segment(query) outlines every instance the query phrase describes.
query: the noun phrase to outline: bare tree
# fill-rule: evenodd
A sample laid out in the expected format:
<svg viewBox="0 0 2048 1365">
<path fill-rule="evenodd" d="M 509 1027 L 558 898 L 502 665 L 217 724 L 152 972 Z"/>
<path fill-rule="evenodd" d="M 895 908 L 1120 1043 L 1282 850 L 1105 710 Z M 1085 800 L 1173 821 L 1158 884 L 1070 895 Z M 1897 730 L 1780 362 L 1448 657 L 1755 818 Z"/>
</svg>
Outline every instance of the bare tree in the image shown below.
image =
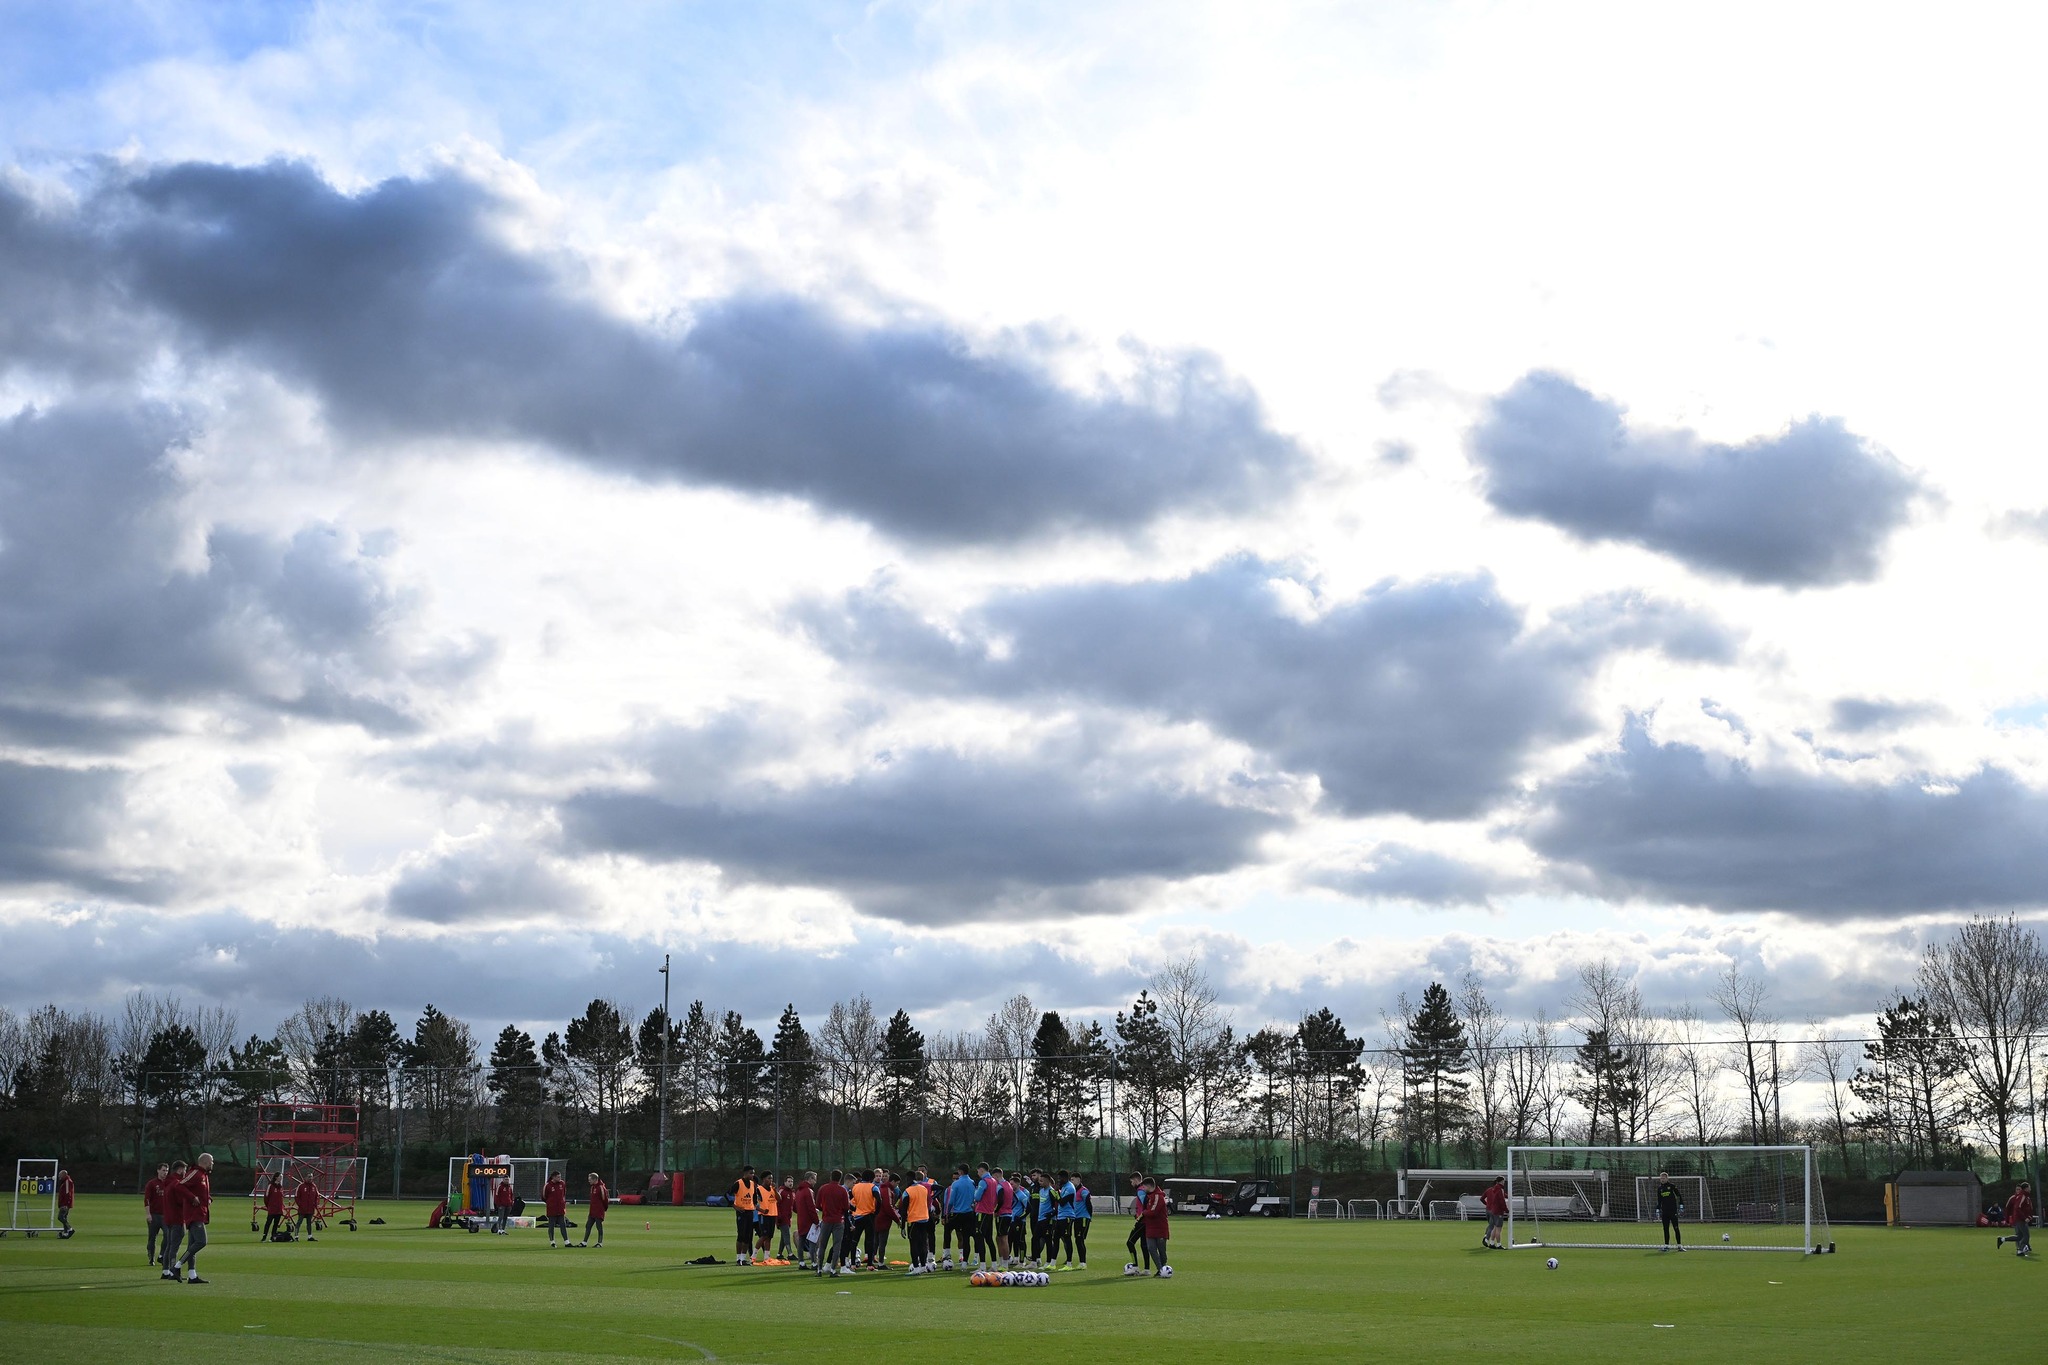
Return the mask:
<svg viewBox="0 0 2048 1365">
<path fill-rule="evenodd" d="M 1726 1065 L 1742 1083 L 1748 1110 L 1748 1131 L 1751 1142 L 1760 1144 L 1772 1142 L 1780 1094 L 1779 1051 L 1775 1033 L 1779 1020 L 1769 1009 L 1769 994 L 1763 980 L 1743 974 L 1739 964 L 1732 960 L 1713 988 L 1712 998 L 1736 1034 L 1727 1046 Z"/>
<path fill-rule="evenodd" d="M 25 1050 L 25 1038 L 22 1021 L 3 1005 L 0 1005 L 0 1104 L 11 1102 L 15 1096 L 17 1080 L 26 1061 Z"/>
<path fill-rule="evenodd" d="M 1464 1023 L 1473 1079 L 1473 1134 L 1482 1166 L 1491 1164 L 1495 1147 L 1501 1136 L 1508 1104 L 1507 1093 L 1508 1048 L 1504 1043 L 1507 1024 L 1504 1016 L 1489 998 L 1477 973 L 1468 969 L 1461 980 L 1458 1005 Z"/>
<path fill-rule="evenodd" d="M 1719 1141 L 1726 1131 L 1728 1116 L 1717 1085 L 1724 1066 L 1718 1045 L 1709 1039 L 1697 1008 L 1688 1003 L 1675 1009 L 1671 1015 L 1672 1065 L 1677 1101 L 1683 1112 L 1691 1141 L 1704 1146 Z"/>
<path fill-rule="evenodd" d="M 1176 1117 L 1182 1141 L 1206 1141 L 1210 1130 L 1211 1086 L 1206 1083 L 1226 1049 L 1218 1044 L 1234 1043 L 1229 1015 L 1220 1005 L 1220 996 L 1192 953 L 1165 966 L 1149 983 L 1170 1048 L 1169 1070 L 1176 1097 Z"/>
<path fill-rule="evenodd" d="M 2026 1050 L 2033 1037 L 2048 1027 L 2048 953 L 2033 930 L 2012 920 L 1976 917 L 1945 942 L 1927 946 L 1918 974 L 1921 993 L 1935 1013 L 1946 1016 L 1967 1046 L 1966 1079 L 1978 1112 L 1998 1150 L 2002 1181 L 2011 1177 L 2015 1125 L 2025 1114 Z"/>
<path fill-rule="evenodd" d="M 1803 1045 L 1800 1061 L 1802 1074 L 1825 1085 L 1825 1108 L 1821 1117 L 1821 1125 L 1828 1140 L 1837 1147 L 1845 1175 L 1851 1171 L 1848 1145 L 1850 1092 L 1847 1086 L 1856 1069 L 1856 1051 L 1852 1045 L 1818 1019 L 1809 1022 L 1809 1036 Z"/>
<path fill-rule="evenodd" d="M 1000 1008 L 989 1016 L 984 1027 L 984 1045 L 990 1057 L 999 1058 L 1005 1114 L 1015 1140 L 1021 1144 L 1021 1130 L 1028 1089 L 1033 1040 L 1043 1015 L 1026 994 L 1018 994 L 1005 1001 Z"/>
<path fill-rule="evenodd" d="M 331 1037 L 347 1035 L 354 1022 L 355 1011 L 348 1001 L 331 995 L 308 1000 L 280 1024 L 276 1037 L 284 1051 L 295 1089 L 302 1098 L 311 1098 L 332 1088 L 318 1073 L 331 1050 L 327 1046 Z"/>
<path fill-rule="evenodd" d="M 863 993 L 849 1002 L 834 1002 L 817 1037 L 834 1103 L 845 1109 L 866 1160 L 873 1159 L 867 1117 L 876 1100 L 883 1076 L 882 1055 L 885 1029 L 869 998 Z"/>
</svg>

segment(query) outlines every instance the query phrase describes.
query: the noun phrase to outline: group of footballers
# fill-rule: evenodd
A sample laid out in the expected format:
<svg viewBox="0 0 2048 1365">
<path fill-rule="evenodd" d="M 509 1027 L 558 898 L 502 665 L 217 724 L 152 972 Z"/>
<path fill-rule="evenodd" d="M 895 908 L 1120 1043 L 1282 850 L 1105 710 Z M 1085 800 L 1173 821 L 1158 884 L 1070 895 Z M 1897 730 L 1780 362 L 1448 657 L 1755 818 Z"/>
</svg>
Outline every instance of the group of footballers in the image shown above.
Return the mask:
<svg viewBox="0 0 2048 1365">
<path fill-rule="evenodd" d="M 814 1170 L 780 1178 L 744 1167 L 728 1192 L 736 1217 L 736 1264 L 788 1265 L 823 1276 L 889 1269 L 888 1246 L 893 1229 L 900 1223 L 908 1240 L 908 1274 L 1009 1269 L 1086 1270 L 1094 1200 L 1084 1181 L 1065 1170 L 1007 1173 L 983 1163 L 971 1169 L 963 1162 L 943 1187 L 920 1165 L 901 1179 L 888 1167 L 830 1172 L 822 1183 Z M 1172 1275 L 1166 1249 L 1171 1203 L 1157 1179 L 1133 1172 L 1132 1224 L 1125 1275 Z"/>
<path fill-rule="evenodd" d="M 211 1178 L 215 1158 L 203 1152 L 191 1166 L 181 1160 L 158 1167 L 157 1177 L 145 1184 L 143 1195 L 147 1217 L 147 1255 L 150 1264 L 161 1264 L 161 1279 L 195 1285 L 208 1283 L 197 1273 L 196 1258 L 207 1244 L 212 1198 Z"/>
</svg>

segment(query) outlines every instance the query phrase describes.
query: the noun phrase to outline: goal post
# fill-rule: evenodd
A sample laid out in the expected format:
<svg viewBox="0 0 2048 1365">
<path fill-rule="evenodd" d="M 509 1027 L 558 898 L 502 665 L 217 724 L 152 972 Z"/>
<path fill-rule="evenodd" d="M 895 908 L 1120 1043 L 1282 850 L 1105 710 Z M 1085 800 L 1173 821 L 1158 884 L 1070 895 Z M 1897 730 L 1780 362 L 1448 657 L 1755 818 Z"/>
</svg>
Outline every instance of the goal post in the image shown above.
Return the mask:
<svg viewBox="0 0 2048 1365">
<path fill-rule="evenodd" d="M 1507 1172 L 1508 1246 L 1599 1249 L 1643 1249 L 1663 1246 L 1667 1239 L 1657 1199 L 1659 1187 L 1668 1181 L 1679 1205 L 1673 1243 L 1687 1250 L 1787 1251 L 1810 1254 L 1832 1250 L 1824 1198 L 1810 1145 L 1691 1146 L 1661 1145 L 1511 1147 Z"/>
<path fill-rule="evenodd" d="M 1307 1205 L 1307 1216 L 1312 1219 L 1339 1219 L 1345 1216 L 1342 1202 L 1334 1198 L 1311 1198 Z"/>
</svg>

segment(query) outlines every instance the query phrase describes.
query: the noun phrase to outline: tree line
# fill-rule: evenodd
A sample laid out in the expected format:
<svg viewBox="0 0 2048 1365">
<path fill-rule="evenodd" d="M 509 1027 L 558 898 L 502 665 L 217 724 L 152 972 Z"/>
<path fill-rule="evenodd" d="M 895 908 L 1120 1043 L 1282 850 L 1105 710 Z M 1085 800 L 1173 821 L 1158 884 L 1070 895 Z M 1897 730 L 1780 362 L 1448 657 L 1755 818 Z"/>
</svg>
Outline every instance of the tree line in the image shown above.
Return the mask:
<svg viewBox="0 0 2048 1365">
<path fill-rule="evenodd" d="M 2007 1177 L 2048 1118 L 2034 1069 L 2048 1043 L 2048 957 L 2036 932 L 2011 920 L 1978 919 L 1926 951 L 1913 980 L 1880 1004 L 1872 1036 L 1853 1040 L 1813 1022 L 1792 1027 L 1774 1011 L 1767 981 L 1730 963 L 1713 986 L 1707 1006 L 1652 1007 L 1633 973 L 1609 959 L 1581 966 L 1562 1015 L 1510 1020 L 1476 972 L 1397 999 L 1363 1030 L 1327 1007 L 1245 1032 L 1196 958 L 1170 963 L 1108 1021 L 1082 1019 L 1012 996 L 977 1029 L 925 1031 L 901 1008 L 885 1015 L 863 994 L 806 1021 L 792 1002 L 767 1030 L 698 999 L 675 1020 L 602 998 L 540 1038 L 507 1024 L 486 1049 L 468 1023 L 428 1004 L 410 1024 L 331 996 L 309 1000 L 269 1033 L 241 1036 L 235 1011 L 139 992 L 113 1017 L 46 1006 L 21 1016 L 0 1007 L 0 1133 L 17 1153 L 117 1160 L 208 1144 L 245 1151 L 258 1103 L 287 1101 L 359 1105 L 366 1147 L 430 1169 L 444 1155 L 478 1146 L 649 1169 L 995 1158 L 1096 1169 L 1142 1165 L 1185 1172 L 1365 1171 L 1399 1165 L 1497 1165 L 1511 1144 L 1812 1141 L 1843 1175 L 1979 1162 Z"/>
</svg>

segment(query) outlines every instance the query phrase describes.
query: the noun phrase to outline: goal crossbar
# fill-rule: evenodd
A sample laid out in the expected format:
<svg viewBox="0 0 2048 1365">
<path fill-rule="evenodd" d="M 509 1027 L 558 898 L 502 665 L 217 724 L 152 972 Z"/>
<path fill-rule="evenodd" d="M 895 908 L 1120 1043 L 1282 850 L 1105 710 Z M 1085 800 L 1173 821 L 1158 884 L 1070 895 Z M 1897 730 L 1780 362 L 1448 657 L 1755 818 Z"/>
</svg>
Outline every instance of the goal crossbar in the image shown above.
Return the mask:
<svg viewBox="0 0 2048 1365">
<path fill-rule="evenodd" d="M 1666 1241 L 1689 1250 L 1822 1252 L 1830 1249 L 1823 1194 L 1810 1145 L 1695 1146 L 1648 1144 L 1631 1146 L 1565 1145 L 1510 1147 L 1507 1170 L 1507 1247 L 1652 1250 Z M 1660 1172 L 1668 1177 L 1675 1207 L 1669 1230 L 1656 1197 Z M 1696 1234 L 1725 1225 L 1719 1239 Z M 1598 1204 L 1586 1193 L 1597 1182 Z M 1773 1241 L 1769 1228 L 1783 1229 Z"/>
</svg>

